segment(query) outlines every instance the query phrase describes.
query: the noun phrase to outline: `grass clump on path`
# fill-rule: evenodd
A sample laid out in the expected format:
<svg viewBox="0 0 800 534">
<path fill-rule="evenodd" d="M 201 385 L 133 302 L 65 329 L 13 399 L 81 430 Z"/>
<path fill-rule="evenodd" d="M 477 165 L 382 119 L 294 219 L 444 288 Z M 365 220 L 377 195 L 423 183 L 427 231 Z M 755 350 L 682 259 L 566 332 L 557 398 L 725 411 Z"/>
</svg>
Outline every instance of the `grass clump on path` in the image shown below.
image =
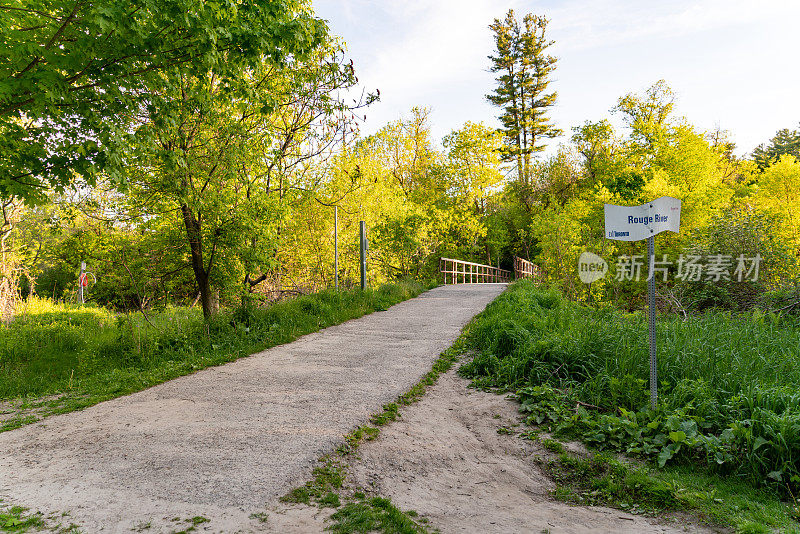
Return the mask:
<svg viewBox="0 0 800 534">
<path fill-rule="evenodd" d="M 6 430 L 32 422 L 45 415 L 70 411 L 147 388 L 159 383 L 211 366 L 223 364 L 273 346 L 290 342 L 305 334 L 377 311 L 418 295 L 425 289 L 417 283 L 388 284 L 377 289 L 340 291 L 328 290 L 275 304 L 265 308 L 247 307 L 221 312 L 209 322 L 204 322 L 200 310 L 185 308 L 169 308 L 144 316 L 140 313 L 117 315 L 105 309 L 88 306 L 55 305 L 42 299 L 31 299 L 26 310 L 8 323 L 0 325 L 0 430 Z"/>
<path fill-rule="evenodd" d="M 44 522 L 40 513 L 32 514 L 28 514 L 25 508 L 18 506 L 13 506 L 4 510 L 0 509 L 0 531 L 5 532 L 24 532 L 32 528 L 36 528 L 44 526 Z"/>
<path fill-rule="evenodd" d="M 332 515 L 331 519 L 334 523 L 327 529 L 337 534 L 380 532 L 390 534 L 421 534 L 426 532 L 425 528 L 416 522 L 408 512 L 403 512 L 393 505 L 388 499 L 377 497 L 370 498 L 362 497 L 356 501 L 348 503 Z"/>
<path fill-rule="evenodd" d="M 753 507 L 779 505 L 781 512 L 771 523 L 794 528 L 800 474 L 800 318 L 756 313 L 737 315 L 713 312 L 686 320 L 670 317 L 661 318 L 658 325 L 660 395 L 657 410 L 649 409 L 647 383 L 649 372 L 646 317 L 642 314 L 626 314 L 613 309 L 592 309 L 570 302 L 554 291 L 541 289 L 529 282 L 518 282 L 486 308 L 469 333 L 468 344 L 478 354 L 459 370 L 477 386 L 515 391 L 530 425 L 542 425 L 561 437 L 577 437 L 596 449 L 616 451 L 645 459 L 662 468 L 688 466 L 708 476 L 707 482 L 722 488 L 730 479 L 758 490 Z M 721 502 L 705 500 L 702 508 L 711 516 L 734 527 L 744 525 L 750 520 L 725 513 Z M 669 473 L 681 485 L 680 471 Z"/>
</svg>

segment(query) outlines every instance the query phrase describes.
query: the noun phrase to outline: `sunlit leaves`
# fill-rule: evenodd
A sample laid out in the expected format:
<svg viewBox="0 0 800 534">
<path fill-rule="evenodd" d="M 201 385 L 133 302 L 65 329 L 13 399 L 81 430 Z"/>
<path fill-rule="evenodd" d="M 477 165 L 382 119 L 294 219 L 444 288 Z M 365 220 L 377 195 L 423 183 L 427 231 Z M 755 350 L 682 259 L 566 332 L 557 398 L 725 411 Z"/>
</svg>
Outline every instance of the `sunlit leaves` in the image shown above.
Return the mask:
<svg viewBox="0 0 800 534">
<path fill-rule="evenodd" d="M 326 35 L 325 23 L 313 17 L 304 3 L 292 0 L 239 2 L 228 0 L 209 2 L 197 0 L 133 0 L 126 2 L 88 2 L 81 0 L 13 0 L 0 6 L 0 44 L 6 52 L 0 57 L 0 187 L 1 197 L 18 196 L 31 202 L 44 200 L 43 190 L 49 186 L 59 189 L 71 183 L 77 174 L 89 178 L 108 164 L 123 164 L 116 155 L 109 153 L 122 141 L 130 123 L 154 87 L 166 82 L 160 72 L 177 67 L 188 75 L 201 76 L 213 70 L 224 85 L 259 63 L 265 54 L 278 64 L 308 54 Z"/>
</svg>

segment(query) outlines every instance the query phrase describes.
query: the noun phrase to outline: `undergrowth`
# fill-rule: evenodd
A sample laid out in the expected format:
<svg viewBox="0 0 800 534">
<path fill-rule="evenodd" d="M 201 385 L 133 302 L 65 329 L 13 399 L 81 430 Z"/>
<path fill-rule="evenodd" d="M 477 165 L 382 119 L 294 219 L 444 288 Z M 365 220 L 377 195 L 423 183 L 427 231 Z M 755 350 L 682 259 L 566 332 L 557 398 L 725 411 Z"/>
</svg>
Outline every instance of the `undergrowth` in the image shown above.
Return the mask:
<svg viewBox="0 0 800 534">
<path fill-rule="evenodd" d="M 528 424 L 544 426 L 558 437 L 577 438 L 600 450 L 615 451 L 652 461 L 659 468 L 689 466 L 696 472 L 706 472 L 712 481 L 733 480 L 764 491 L 759 499 L 783 497 L 783 518 L 792 516 L 800 483 L 800 324 L 797 318 L 759 312 L 739 315 L 713 312 L 684 321 L 677 318 L 660 318 L 658 330 L 659 401 L 656 409 L 649 409 L 648 398 L 647 320 L 642 313 L 627 314 L 609 308 L 592 309 L 567 301 L 556 291 L 541 289 L 526 281 L 516 283 L 490 305 L 475 322 L 466 342 L 476 353 L 474 359 L 461 367 L 460 374 L 472 378 L 475 386 L 515 392 Z M 736 520 L 742 526 L 747 520 Z"/>
<path fill-rule="evenodd" d="M 537 461 L 543 470 L 558 484 L 553 494 L 557 499 L 575 504 L 612 506 L 630 511 L 634 513 L 643 512 L 658 513 L 663 511 L 680 509 L 684 507 L 676 498 L 670 484 L 651 478 L 644 469 L 631 467 L 605 454 L 595 454 L 587 458 L 582 458 L 562 451 L 557 459 Z"/>
<path fill-rule="evenodd" d="M 57 305 L 42 299 L 30 299 L 26 309 L 9 323 L 0 324 L 0 400 L 12 405 L 11 416 L 4 416 L 0 430 L 7 430 L 35 421 L 41 416 L 75 410 L 111 398 L 131 393 L 210 366 L 219 365 L 270 347 L 292 341 L 301 336 L 390 306 L 419 294 L 424 289 L 419 283 L 387 284 L 378 289 L 340 291 L 328 290 L 261 308 L 246 306 L 218 314 L 209 322 L 204 322 L 200 310 L 185 308 L 168 308 L 159 312 L 116 315 L 105 309 L 88 306 Z"/>
</svg>

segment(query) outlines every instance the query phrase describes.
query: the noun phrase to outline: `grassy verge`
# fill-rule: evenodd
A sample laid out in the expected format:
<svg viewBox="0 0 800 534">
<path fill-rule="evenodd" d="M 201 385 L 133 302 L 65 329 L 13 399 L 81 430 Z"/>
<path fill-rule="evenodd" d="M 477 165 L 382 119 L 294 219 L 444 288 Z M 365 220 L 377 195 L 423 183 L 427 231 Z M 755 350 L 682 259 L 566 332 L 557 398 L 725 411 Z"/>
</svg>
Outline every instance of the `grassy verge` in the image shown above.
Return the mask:
<svg viewBox="0 0 800 534">
<path fill-rule="evenodd" d="M 414 510 L 404 511 L 396 507 L 387 499 L 380 497 L 368 497 L 361 490 L 345 491 L 345 483 L 347 460 L 355 454 L 361 443 L 377 438 L 382 427 L 401 417 L 401 408 L 417 402 L 422 398 L 428 387 L 434 385 L 442 374 L 450 370 L 466 349 L 465 334 L 469 328 L 469 324 L 458 340 L 438 357 L 431 369 L 411 388 L 394 402 L 384 405 L 382 410 L 370 417 L 370 424 L 358 427 L 344 437 L 344 443 L 332 453 L 320 459 L 320 465 L 314 469 L 312 478 L 302 486 L 294 489 L 281 498 L 281 502 L 313 505 L 323 508 L 329 507 L 339 509 L 330 516 L 331 524 L 326 528 L 339 534 L 370 532 L 376 531 L 395 534 L 416 534 L 429 532 L 426 518 L 419 516 Z"/>
<path fill-rule="evenodd" d="M 660 400 L 656 410 L 649 409 L 647 387 L 648 370 L 646 318 L 640 314 L 625 314 L 612 309 L 589 309 L 567 301 L 558 294 L 524 282 L 516 284 L 489 306 L 471 330 L 467 343 L 478 355 L 459 372 L 474 379 L 476 386 L 515 391 L 529 424 L 542 426 L 557 436 L 580 439 L 596 449 L 618 452 L 652 462 L 654 480 L 672 483 L 675 494 L 700 494 L 691 488 L 714 488 L 718 497 L 677 500 L 702 512 L 713 520 L 749 532 L 758 527 L 797 529 L 798 505 L 794 497 L 800 488 L 800 349 L 800 320 L 796 317 L 775 315 L 712 313 L 686 320 L 663 318 L 658 325 Z M 728 504 L 737 501 L 738 510 Z"/>
<path fill-rule="evenodd" d="M 270 347 L 292 341 L 301 336 L 390 306 L 419 294 L 425 289 L 419 284 L 403 283 L 386 285 L 374 290 L 326 291 L 279 303 L 266 308 L 244 308 L 218 314 L 210 323 L 204 322 L 199 311 L 185 308 L 168 309 L 145 317 L 141 314 L 116 315 L 102 308 L 58 306 L 43 300 L 32 300 L 27 311 L 0 328 L 0 432 L 33 422 L 44 416 L 83 408 L 105 400 L 134 392 L 207 367 L 222 364 Z"/>
<path fill-rule="evenodd" d="M 566 452 L 557 440 L 543 440 L 544 447 L 554 455 L 549 458 L 536 457 L 535 461 L 557 484 L 552 494 L 555 499 L 578 505 L 602 505 L 620 509 L 632 514 L 658 515 L 680 513 L 687 515 L 690 522 L 712 525 L 734 526 L 738 533 L 768 533 L 772 532 L 799 533 L 800 529 L 790 507 L 774 493 L 740 480 L 725 478 L 687 466 L 673 466 L 660 469 L 645 465 L 638 465 L 603 452 L 594 452 L 586 456 Z"/>
</svg>

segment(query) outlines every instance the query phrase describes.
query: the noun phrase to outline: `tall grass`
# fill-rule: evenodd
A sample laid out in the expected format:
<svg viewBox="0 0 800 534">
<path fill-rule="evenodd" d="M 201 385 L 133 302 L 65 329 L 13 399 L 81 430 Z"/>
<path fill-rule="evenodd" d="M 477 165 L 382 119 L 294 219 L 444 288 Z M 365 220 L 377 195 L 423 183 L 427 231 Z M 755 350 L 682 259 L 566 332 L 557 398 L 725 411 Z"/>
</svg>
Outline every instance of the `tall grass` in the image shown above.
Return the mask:
<svg viewBox="0 0 800 534">
<path fill-rule="evenodd" d="M 643 313 L 626 314 L 612 308 L 592 309 L 567 301 L 558 292 L 540 289 L 529 282 L 518 282 L 492 303 L 474 325 L 468 341 L 478 354 L 460 370 L 479 385 L 522 391 L 522 398 L 550 401 L 553 395 L 571 404 L 572 410 L 538 415 L 538 420 L 549 418 L 578 430 L 599 445 L 656 456 L 661 464 L 673 458 L 704 456 L 712 463 L 760 480 L 800 487 L 800 318 L 759 312 L 737 315 L 725 312 L 711 312 L 685 320 L 675 317 L 660 317 L 657 330 L 660 405 L 656 411 L 649 410 L 647 386 L 649 375 L 647 320 Z M 573 410 L 577 401 L 596 407 L 597 411 Z"/>
<path fill-rule="evenodd" d="M 340 291 L 328 290 L 275 304 L 266 308 L 246 307 L 221 313 L 206 324 L 199 309 L 170 308 L 144 316 L 140 313 L 117 315 L 105 309 L 90 306 L 78 307 L 31 298 L 26 309 L 8 324 L 0 324 L 0 400 L 65 394 L 64 399 L 53 411 L 67 411 L 151 386 L 160 382 L 210 366 L 224 363 L 266 348 L 291 341 L 302 335 L 378 310 L 383 310 L 398 302 L 417 295 L 424 289 L 418 283 L 387 284 L 378 289 Z"/>
<path fill-rule="evenodd" d="M 610 308 L 600 309 L 587 308 L 564 299 L 556 291 L 540 289 L 525 280 L 516 284 L 492 303 L 472 331 L 470 342 L 479 354 L 466 370 L 484 378 L 487 385 L 515 388 L 550 381 L 598 382 L 598 375 L 621 376 L 629 375 L 648 380 L 649 371 L 647 318 L 643 313 L 628 314 Z M 657 332 L 659 380 L 667 391 L 683 380 L 704 380 L 722 398 L 761 388 L 797 388 L 800 383 L 800 320 L 796 317 L 760 313 L 737 315 L 726 312 L 710 312 L 686 321 L 673 316 L 659 317 Z M 605 401 L 602 392 L 587 387 L 586 392 L 597 403 Z"/>
</svg>

